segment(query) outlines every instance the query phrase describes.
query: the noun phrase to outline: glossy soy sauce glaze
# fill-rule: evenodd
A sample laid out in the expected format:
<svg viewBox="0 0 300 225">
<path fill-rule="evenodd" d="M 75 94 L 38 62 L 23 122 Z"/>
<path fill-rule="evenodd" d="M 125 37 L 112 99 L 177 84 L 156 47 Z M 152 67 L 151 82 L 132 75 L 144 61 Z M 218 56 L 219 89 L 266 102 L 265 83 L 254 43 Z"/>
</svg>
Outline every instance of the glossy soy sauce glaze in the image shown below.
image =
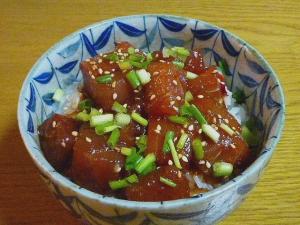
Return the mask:
<svg viewBox="0 0 300 225">
<path fill-rule="evenodd" d="M 212 186 L 218 186 L 236 175 L 250 164 L 255 157 L 241 135 L 241 126 L 233 116 L 229 113 L 223 100 L 227 93 L 224 81 L 224 77 L 215 66 L 205 67 L 200 51 L 193 51 L 183 58 L 180 67 L 173 62 L 178 60 L 177 56 L 167 55 L 161 51 L 153 52 L 150 56 L 134 48 L 128 43 L 124 42 L 117 45 L 114 53 L 102 54 L 86 60 L 81 63 L 84 84 L 83 95 L 92 100 L 93 107 L 105 114 L 117 114 L 112 108 L 116 101 L 125 107 L 128 115 L 135 112 L 148 121 L 148 125 L 142 125 L 131 118 L 130 123 L 119 129 L 120 133 L 116 145 L 112 147 L 109 143 L 111 132 L 97 134 L 89 122 L 80 121 L 72 115 L 55 115 L 43 122 L 39 129 L 40 143 L 45 156 L 55 169 L 65 174 L 78 184 L 95 192 L 120 198 L 139 201 L 162 201 L 186 198 L 199 193 L 208 191 Z M 170 120 L 170 116 L 180 116 L 182 105 L 193 105 L 199 109 L 209 125 L 219 134 L 217 142 L 213 141 L 203 130 L 201 124 L 192 116 L 185 117 L 185 123 L 181 124 Z M 139 155 L 145 158 L 153 153 L 155 157 L 154 167 L 147 172 L 140 173 L 135 167 L 128 169 L 129 157 L 121 151 L 123 147 L 136 147 Z M 167 131 L 174 131 L 173 141 L 175 148 L 182 134 L 188 134 L 182 149 L 176 149 L 181 168 L 175 162 L 172 153 L 163 151 Z M 127 75 L 131 70 L 140 69 L 134 67 L 145 67 L 151 79 L 144 84 L 134 89 Z M 225 162 L 233 165 L 233 172 L 226 176 L 216 176 L 212 165 L 219 162 Z M 144 64 L 135 64 L 127 68 L 122 65 L 132 55 L 138 58 L 142 55 Z M 192 146 L 195 139 L 200 139 L 204 154 L 200 160 Z M 147 135 L 147 145 L 145 149 L 138 149 L 136 144 L 141 135 Z M 112 188 L 109 182 L 123 180 L 127 184 L 120 188 Z M 132 183 L 125 179 L 134 174 L 139 178 Z M 110 82 L 99 82 L 99 78 L 110 75 Z M 187 91 L 192 94 L 193 100 L 185 101 Z M 231 133 L 221 128 L 222 124 L 226 124 L 230 128 Z M 194 181 L 196 176 L 205 186 L 197 185 Z M 190 72 L 197 76 L 192 79 L 188 78 Z M 172 184 L 164 182 L 162 178 L 168 179 Z M 117 60 L 111 56 L 117 56 Z"/>
</svg>

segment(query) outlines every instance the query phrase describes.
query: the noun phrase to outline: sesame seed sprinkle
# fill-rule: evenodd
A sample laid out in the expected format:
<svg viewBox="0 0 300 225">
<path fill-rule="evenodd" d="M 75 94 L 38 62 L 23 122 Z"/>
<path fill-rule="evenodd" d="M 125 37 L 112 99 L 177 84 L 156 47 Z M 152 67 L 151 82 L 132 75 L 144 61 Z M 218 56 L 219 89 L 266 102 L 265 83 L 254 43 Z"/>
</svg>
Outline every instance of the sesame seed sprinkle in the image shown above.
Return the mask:
<svg viewBox="0 0 300 225">
<path fill-rule="evenodd" d="M 117 164 L 114 166 L 114 172 L 119 173 L 120 172 L 122 168 Z"/>
<path fill-rule="evenodd" d="M 205 98 L 203 97 L 205 96 L 201 95 L 196 96 L 200 99 Z"/>
<path fill-rule="evenodd" d="M 112 83 L 112 87 L 115 88 L 116 86 L 116 81 L 113 81 Z"/>
<path fill-rule="evenodd" d="M 140 91 L 136 89 L 135 88 L 134 92 L 137 93 Z"/>
<path fill-rule="evenodd" d="M 122 53 L 120 52 L 123 50 L 119 49 L 117 51 L 118 53 Z"/>
<path fill-rule="evenodd" d="M 86 142 L 92 143 L 90 142 L 92 142 L 91 138 L 87 137 L 85 137 Z"/>
<path fill-rule="evenodd" d="M 90 76 L 92 77 L 90 78 L 95 79 L 95 76 L 93 75 Z"/>
<path fill-rule="evenodd" d="M 198 131 L 199 135 L 200 134 L 202 133 L 202 129 L 200 128 Z"/>
<path fill-rule="evenodd" d="M 55 128 L 57 123 L 55 122 L 57 121 L 53 121 L 52 123 L 52 127 Z"/>
<path fill-rule="evenodd" d="M 181 134 L 185 133 L 183 129 L 180 130 Z"/>
<path fill-rule="evenodd" d="M 175 103 L 175 101 L 171 101 L 170 104 L 170 105 L 174 105 Z"/>
<path fill-rule="evenodd" d="M 178 85 L 177 81 L 176 80 L 172 80 L 172 81 L 174 85 Z"/>
<path fill-rule="evenodd" d="M 128 105 L 126 103 L 123 105 L 126 109 Z"/>
<path fill-rule="evenodd" d="M 92 68 L 93 70 L 97 70 L 99 68 L 95 65 L 93 65 Z"/>
<path fill-rule="evenodd" d="M 207 142 L 205 141 L 200 142 L 202 143 L 202 146 L 206 146 L 207 144 Z"/>
<path fill-rule="evenodd" d="M 237 147 L 233 144 L 230 144 L 230 146 L 234 149 Z"/>
<path fill-rule="evenodd" d="M 178 96 L 177 95 L 176 100 L 180 101 L 182 99 L 180 98 L 182 97 Z"/>
<path fill-rule="evenodd" d="M 152 74 L 154 75 L 158 75 L 160 73 L 157 71 Z"/>
<path fill-rule="evenodd" d="M 167 61 L 163 60 L 159 60 L 159 62 L 165 63 Z"/>
<path fill-rule="evenodd" d="M 194 125 L 192 123 L 188 128 L 189 131 L 193 131 L 194 129 Z"/>
<path fill-rule="evenodd" d="M 134 53 L 138 53 L 139 51 L 140 50 L 136 48 L 134 51 L 136 52 Z"/>
<path fill-rule="evenodd" d="M 199 165 L 205 164 L 205 161 L 204 160 L 200 160 L 199 163 Z"/>
<path fill-rule="evenodd" d="M 213 123 L 216 123 L 217 121 L 216 117 L 213 117 Z"/>
<path fill-rule="evenodd" d="M 103 71 L 100 67 L 98 70 L 99 74 L 102 74 L 103 72 Z"/>
<path fill-rule="evenodd" d="M 177 111 L 179 110 L 178 107 L 173 106 L 173 109 Z"/>
<path fill-rule="evenodd" d="M 161 125 L 159 123 L 156 128 L 156 129 L 160 131 L 161 129 Z"/>
<path fill-rule="evenodd" d="M 150 100 L 153 100 L 156 96 L 157 95 L 151 95 Z"/>
<path fill-rule="evenodd" d="M 158 134 L 160 134 L 160 130 L 155 129 L 154 131 Z"/>
<path fill-rule="evenodd" d="M 168 160 L 168 165 L 171 165 L 169 166 L 173 165 L 173 161 L 172 160 Z"/>
<path fill-rule="evenodd" d="M 72 133 L 72 136 L 76 136 L 74 137 L 78 136 L 78 132 L 76 131 L 72 131 L 71 135 Z"/>
<path fill-rule="evenodd" d="M 65 148 L 66 146 L 66 144 L 63 140 L 61 143 L 61 146 Z"/>
<path fill-rule="evenodd" d="M 114 62 L 113 61 L 109 61 L 109 64 L 113 64 Z"/>
<path fill-rule="evenodd" d="M 98 59 L 98 63 L 102 63 L 102 59 L 100 59 L 102 58 Z"/>
<path fill-rule="evenodd" d="M 206 161 L 206 166 L 207 168 L 211 168 L 211 165 L 209 161 Z"/>
<path fill-rule="evenodd" d="M 182 161 L 187 162 L 188 162 L 188 158 L 184 155 L 183 157 L 182 155 Z"/>
<path fill-rule="evenodd" d="M 117 93 L 113 93 L 113 100 L 116 100 L 117 98 Z"/>
<path fill-rule="evenodd" d="M 110 71 L 104 71 L 104 74 L 110 74 Z"/>
<path fill-rule="evenodd" d="M 182 172 L 180 171 L 179 170 L 177 176 L 178 174 L 178 178 L 181 178 L 182 176 Z"/>
<path fill-rule="evenodd" d="M 102 114 L 103 113 L 103 109 L 101 107 L 98 111 Z"/>
<path fill-rule="evenodd" d="M 222 117 L 219 113 L 217 116 L 220 120 Z"/>
<path fill-rule="evenodd" d="M 228 124 L 229 122 L 229 120 L 228 119 L 224 119 L 224 122 Z"/>
</svg>

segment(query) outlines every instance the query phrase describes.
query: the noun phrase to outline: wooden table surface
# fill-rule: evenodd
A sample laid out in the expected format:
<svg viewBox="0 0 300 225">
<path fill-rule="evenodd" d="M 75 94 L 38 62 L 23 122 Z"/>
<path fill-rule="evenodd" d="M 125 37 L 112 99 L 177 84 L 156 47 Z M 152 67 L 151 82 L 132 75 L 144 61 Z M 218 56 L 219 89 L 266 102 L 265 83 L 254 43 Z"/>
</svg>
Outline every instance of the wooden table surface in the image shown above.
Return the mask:
<svg viewBox="0 0 300 225">
<path fill-rule="evenodd" d="M 231 31 L 255 46 L 266 58 L 278 73 L 285 92 L 287 111 L 286 124 L 283 136 L 271 161 L 260 182 L 243 204 L 233 213 L 220 224 L 226 225 L 231 224 L 266 224 L 275 225 L 300 224 L 300 84 L 300 1 L 284 1 L 280 0 L 270 1 L 168 1 L 161 0 L 153 1 L 54 1 L 28 1 L 0 0 L 0 82 L 1 86 L 0 123 L 0 225 L 79 225 L 50 193 L 40 178 L 23 144 L 18 131 L 16 116 L 18 95 L 24 78 L 31 67 L 40 55 L 52 45 L 66 35 L 86 25 L 112 17 L 132 14 L 149 13 L 159 13 L 174 14 L 201 19 L 212 23 Z"/>
</svg>

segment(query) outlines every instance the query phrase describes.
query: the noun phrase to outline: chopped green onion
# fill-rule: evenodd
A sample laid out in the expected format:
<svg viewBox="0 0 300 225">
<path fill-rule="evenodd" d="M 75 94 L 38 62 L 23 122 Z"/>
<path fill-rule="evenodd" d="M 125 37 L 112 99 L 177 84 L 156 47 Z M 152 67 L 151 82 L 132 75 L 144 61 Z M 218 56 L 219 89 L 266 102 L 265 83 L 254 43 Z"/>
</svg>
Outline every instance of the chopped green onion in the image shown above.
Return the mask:
<svg viewBox="0 0 300 225">
<path fill-rule="evenodd" d="M 223 123 L 221 123 L 220 125 L 220 129 L 221 128 L 231 136 L 235 133 L 229 126 Z"/>
<path fill-rule="evenodd" d="M 111 181 L 110 180 L 109 185 L 112 190 L 115 190 L 125 188 L 129 186 L 129 183 L 125 180 L 127 179 L 123 179 L 121 180 Z"/>
<path fill-rule="evenodd" d="M 62 89 L 58 88 L 59 89 L 56 89 L 52 97 L 53 100 L 59 102 L 60 102 L 62 98 L 64 95 L 64 91 Z"/>
<path fill-rule="evenodd" d="M 129 47 L 128 50 L 129 55 L 130 54 L 134 54 L 135 53 L 135 49 L 133 47 Z"/>
<path fill-rule="evenodd" d="M 131 148 L 126 147 L 122 147 L 121 150 L 121 154 L 126 155 L 124 156 L 128 156 L 132 154 L 133 149 Z"/>
<path fill-rule="evenodd" d="M 151 77 L 149 72 L 148 72 L 144 69 L 139 69 L 141 70 L 137 70 L 136 72 L 139 79 L 142 84 L 144 85 L 150 82 L 151 81 Z"/>
<path fill-rule="evenodd" d="M 220 67 L 217 67 L 221 70 L 220 72 L 224 75 L 230 76 L 229 75 L 231 74 L 229 68 L 228 63 L 224 60 L 226 59 L 222 59 L 218 62 L 218 66 Z"/>
<path fill-rule="evenodd" d="M 125 169 L 128 171 L 135 168 L 136 166 L 143 158 L 140 154 L 136 152 L 135 148 L 132 148 L 132 151 L 130 155 L 126 158 Z"/>
<path fill-rule="evenodd" d="M 188 135 L 185 133 L 183 133 L 180 138 L 177 144 L 177 148 L 181 150 L 182 149 L 183 149 L 186 142 L 188 138 Z"/>
<path fill-rule="evenodd" d="M 176 60 L 172 62 L 175 66 L 177 66 L 178 69 L 183 69 L 184 67 L 184 63 L 180 61 L 176 61 Z"/>
<path fill-rule="evenodd" d="M 135 112 L 132 112 L 131 116 L 133 120 L 142 125 L 143 126 L 147 126 L 148 124 L 148 120 L 147 120 L 144 118 L 139 114 Z"/>
<path fill-rule="evenodd" d="M 122 61 L 124 62 L 119 62 L 118 64 L 120 69 L 123 70 L 128 70 L 132 68 L 132 66 L 130 62 L 128 61 Z"/>
<path fill-rule="evenodd" d="M 91 108 L 90 111 L 90 115 L 89 113 L 90 117 L 98 115 L 101 115 L 100 111 L 95 108 Z"/>
<path fill-rule="evenodd" d="M 253 132 L 251 132 L 249 128 L 246 126 L 242 126 L 242 136 L 248 144 L 250 146 L 254 146 L 259 144 L 259 138 L 257 134 Z"/>
<path fill-rule="evenodd" d="M 104 133 L 104 129 L 107 127 L 114 125 L 114 123 L 115 122 L 112 121 L 99 125 L 95 127 L 95 131 L 97 135 L 103 135 Z"/>
<path fill-rule="evenodd" d="M 245 103 L 246 98 L 247 98 L 244 91 L 239 89 L 237 89 L 232 95 L 233 99 L 234 98 L 236 103 L 239 104 Z"/>
<path fill-rule="evenodd" d="M 165 137 L 163 147 L 163 152 L 165 153 L 170 152 L 171 149 L 170 148 L 168 142 L 169 140 L 173 140 L 173 139 L 175 135 L 173 131 L 167 131 L 165 135 Z"/>
<path fill-rule="evenodd" d="M 189 109 L 189 110 L 193 116 L 201 125 L 206 124 L 207 124 L 207 122 L 203 115 L 202 114 L 197 107 L 193 104 L 192 104 Z"/>
<path fill-rule="evenodd" d="M 130 184 L 137 183 L 138 182 L 138 178 L 136 174 L 133 174 L 125 178 L 127 182 L 128 181 Z"/>
<path fill-rule="evenodd" d="M 76 120 L 82 121 L 86 122 L 90 120 L 90 116 L 85 110 L 83 111 L 78 113 L 75 117 Z"/>
<path fill-rule="evenodd" d="M 97 83 L 103 84 L 107 84 L 112 83 L 112 76 L 108 74 L 109 75 L 106 75 L 100 76 L 96 78 Z"/>
<path fill-rule="evenodd" d="M 220 135 L 214 128 L 207 124 L 203 124 L 202 127 L 203 132 L 216 143 L 218 142 Z"/>
<path fill-rule="evenodd" d="M 107 142 L 108 146 L 112 148 L 116 148 L 115 147 L 119 140 L 120 136 L 120 130 L 118 129 L 114 129 L 111 134 Z"/>
<path fill-rule="evenodd" d="M 119 128 L 120 127 L 116 125 L 112 125 L 110 126 L 104 127 L 103 131 L 104 133 L 108 133 L 114 131 L 114 130 Z"/>
<path fill-rule="evenodd" d="M 213 164 L 213 170 L 214 176 L 218 177 L 222 177 L 229 176 L 232 174 L 233 170 L 233 165 L 229 163 L 223 162 L 217 162 Z"/>
<path fill-rule="evenodd" d="M 100 115 L 92 116 L 90 119 L 90 126 L 93 127 L 103 124 L 107 123 L 108 122 L 113 121 L 113 114 L 104 114 Z"/>
<path fill-rule="evenodd" d="M 175 52 L 174 52 L 170 49 L 166 47 L 165 46 L 162 50 L 162 52 L 163 58 L 167 58 L 171 56 L 175 57 L 176 56 Z"/>
<path fill-rule="evenodd" d="M 80 101 L 78 105 L 79 110 L 86 110 L 90 111 L 90 110 L 92 106 L 92 101 L 89 99 L 85 99 L 81 101 Z"/>
<path fill-rule="evenodd" d="M 150 62 L 146 61 L 142 62 L 137 62 L 133 61 L 131 62 L 130 62 L 132 66 L 133 66 L 139 69 L 146 69 L 148 66 Z"/>
<path fill-rule="evenodd" d="M 196 158 L 198 160 L 200 160 L 204 158 L 204 151 L 201 140 L 197 138 L 198 139 L 193 140 L 192 145 L 193 150 Z"/>
<path fill-rule="evenodd" d="M 139 86 L 141 85 L 141 84 L 135 71 L 131 70 L 133 71 L 131 71 L 128 73 L 127 73 L 126 77 L 129 82 L 134 89 L 135 89 Z"/>
<path fill-rule="evenodd" d="M 144 135 L 140 136 L 138 140 L 136 142 L 137 147 L 139 148 L 139 152 L 144 152 L 147 147 L 147 135 Z"/>
<path fill-rule="evenodd" d="M 119 58 L 117 54 L 118 53 L 112 52 L 114 53 L 111 53 L 105 56 L 104 58 L 110 61 L 111 61 L 115 62 L 119 60 Z"/>
<path fill-rule="evenodd" d="M 180 115 L 183 116 L 192 117 L 193 115 L 190 109 L 191 108 L 189 104 L 186 102 L 185 104 L 181 106 L 179 112 L 180 110 Z"/>
<path fill-rule="evenodd" d="M 123 105 L 116 101 L 113 103 L 112 109 L 113 111 L 121 113 L 127 113 L 127 108 L 123 106 Z"/>
<path fill-rule="evenodd" d="M 193 96 L 191 92 L 189 91 L 188 90 L 185 94 L 185 101 L 189 102 L 193 100 Z"/>
<path fill-rule="evenodd" d="M 173 161 L 175 165 L 178 169 L 182 169 L 182 167 L 180 163 L 178 155 L 174 145 L 174 143 L 172 139 L 169 139 L 168 141 L 169 147 L 170 147 L 173 160 Z"/>
<path fill-rule="evenodd" d="M 198 75 L 194 73 L 187 71 L 186 76 L 187 79 L 194 79 L 198 77 Z"/>
<path fill-rule="evenodd" d="M 156 161 L 156 158 L 154 154 L 152 153 L 149 154 L 143 159 L 139 162 L 135 168 L 136 172 L 140 174 L 146 169 L 153 163 Z"/>
<path fill-rule="evenodd" d="M 145 57 L 143 55 L 134 53 L 135 54 L 131 54 L 128 58 L 130 62 L 141 62 L 145 60 Z"/>
<path fill-rule="evenodd" d="M 122 113 L 117 113 L 115 117 L 116 123 L 118 125 L 121 127 L 127 126 L 131 121 L 131 119 L 130 115 Z"/>
<path fill-rule="evenodd" d="M 175 52 L 179 55 L 183 56 L 187 56 L 186 57 L 190 55 L 190 53 L 186 48 L 182 47 L 179 47 L 177 46 L 170 49 Z"/>
<path fill-rule="evenodd" d="M 161 182 L 168 186 L 172 187 L 176 187 L 176 183 L 171 180 L 167 178 L 161 177 L 160 175 L 160 182 Z"/>
<path fill-rule="evenodd" d="M 153 58 L 152 53 L 147 53 L 146 58 L 147 61 L 150 62 L 154 59 Z"/>
<path fill-rule="evenodd" d="M 154 171 L 155 169 L 156 171 L 156 166 L 155 162 L 154 162 L 150 164 L 146 169 L 142 171 L 141 175 L 145 176 L 150 173 Z"/>
<path fill-rule="evenodd" d="M 188 119 L 186 117 L 178 116 L 172 115 L 174 116 L 169 116 L 168 118 L 171 122 L 181 124 L 183 125 L 187 123 Z"/>
</svg>

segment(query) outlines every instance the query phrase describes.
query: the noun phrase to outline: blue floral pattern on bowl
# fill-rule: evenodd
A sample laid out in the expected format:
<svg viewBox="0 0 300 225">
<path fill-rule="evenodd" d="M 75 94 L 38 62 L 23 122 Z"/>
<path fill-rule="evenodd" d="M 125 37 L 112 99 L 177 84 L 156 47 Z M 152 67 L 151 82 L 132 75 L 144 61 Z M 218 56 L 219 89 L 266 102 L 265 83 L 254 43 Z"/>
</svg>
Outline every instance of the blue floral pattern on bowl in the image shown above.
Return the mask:
<svg viewBox="0 0 300 225">
<path fill-rule="evenodd" d="M 28 151 L 41 172 L 42 177 L 59 201 L 78 218 L 83 218 L 91 224 L 136 225 L 159 225 L 163 224 L 180 225 L 212 224 L 226 216 L 242 202 L 248 192 L 253 188 L 271 157 L 273 151 L 279 139 L 284 121 L 284 96 L 277 78 L 271 67 L 261 55 L 250 45 L 227 31 L 199 20 L 173 16 L 153 15 L 137 15 L 108 20 L 92 25 L 74 33 L 64 39 L 45 53 L 32 68 L 23 85 L 19 100 L 18 117 L 20 130 Z M 242 89 L 246 94 L 246 105 L 251 116 L 256 118 L 261 135 L 260 157 L 250 167 L 239 176 L 210 192 L 199 195 L 189 199 L 155 203 L 140 203 L 117 199 L 97 194 L 82 188 L 56 172 L 43 156 L 41 152 L 36 128 L 58 108 L 52 98 L 55 89 L 77 85 L 81 82 L 82 76 L 79 65 L 82 60 L 113 49 L 116 42 L 128 41 L 138 48 L 148 51 L 160 50 L 165 46 L 183 46 L 189 49 L 201 48 L 207 65 L 217 64 L 220 60 L 225 59 L 229 65 L 229 72 L 225 78 L 230 90 Z"/>
</svg>

